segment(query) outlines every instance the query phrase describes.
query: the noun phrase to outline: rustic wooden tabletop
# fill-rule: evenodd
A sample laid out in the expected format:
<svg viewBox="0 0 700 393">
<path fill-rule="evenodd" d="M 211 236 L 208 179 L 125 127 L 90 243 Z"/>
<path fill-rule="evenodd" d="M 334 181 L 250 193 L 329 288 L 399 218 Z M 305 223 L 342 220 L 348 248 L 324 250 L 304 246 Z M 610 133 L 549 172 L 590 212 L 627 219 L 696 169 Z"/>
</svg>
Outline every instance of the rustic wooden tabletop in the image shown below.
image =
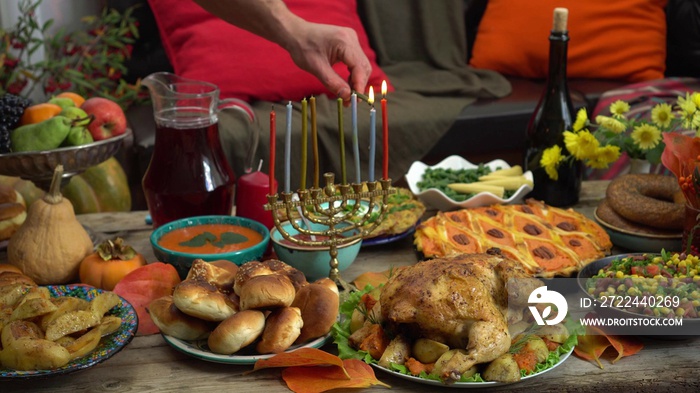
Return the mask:
<svg viewBox="0 0 700 393">
<path fill-rule="evenodd" d="M 106 361 L 88 369 L 69 374 L 50 377 L 21 380 L 0 378 L 0 391 L 5 392 L 189 392 L 289 392 L 278 370 L 266 370 L 245 374 L 252 366 L 213 363 L 197 359 L 176 350 L 169 346 L 160 335 L 138 336 L 121 351 Z M 614 364 L 607 360 L 603 360 L 604 370 L 588 361 L 572 356 L 555 368 L 538 376 L 512 385 L 491 387 L 494 390 L 556 392 L 599 391 L 673 391 L 677 392 L 700 391 L 700 336 L 698 339 L 662 340 L 651 338 L 640 338 L 644 343 L 644 349 L 636 355 L 624 358 Z M 144 221 L 147 211 L 124 213 L 105 213 L 79 216 L 80 221 L 98 236 L 112 237 L 118 234 L 123 237 L 150 261 L 155 260 L 149 241 L 151 229 Z M 412 236 L 396 242 L 362 249 L 357 259 L 342 276 L 351 280 L 366 271 L 383 271 L 393 266 L 409 265 L 418 262 L 418 257 L 412 245 Z M 574 208 L 589 216 L 604 193 L 607 181 L 584 182 L 580 203 Z M 447 389 L 417 383 L 378 371 L 376 375 L 381 381 L 390 385 L 393 392 L 430 392 Z M 322 348 L 335 354 L 335 346 L 329 342 Z M 384 387 L 375 387 L 364 391 L 386 391 Z M 4 252 L 0 259 L 5 259 Z"/>
</svg>

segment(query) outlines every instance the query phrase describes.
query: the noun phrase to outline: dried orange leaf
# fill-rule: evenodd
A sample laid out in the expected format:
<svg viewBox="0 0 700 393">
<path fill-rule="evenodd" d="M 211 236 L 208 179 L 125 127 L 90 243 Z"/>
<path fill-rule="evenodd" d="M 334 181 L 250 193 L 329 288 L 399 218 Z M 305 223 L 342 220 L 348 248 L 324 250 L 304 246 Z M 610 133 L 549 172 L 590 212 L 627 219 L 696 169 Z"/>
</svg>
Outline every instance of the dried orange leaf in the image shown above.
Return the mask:
<svg viewBox="0 0 700 393">
<path fill-rule="evenodd" d="M 379 385 L 390 388 L 390 386 L 376 379 L 374 372 L 370 366 L 360 360 L 354 359 L 347 359 L 343 361 L 344 367 L 350 375 L 350 379 L 345 378 L 340 368 L 336 367 L 321 367 L 317 366 L 307 367 L 291 367 L 283 370 L 282 376 L 287 384 L 288 388 L 296 393 L 319 393 L 334 389 L 345 388 L 366 388 L 375 385 Z"/>
<path fill-rule="evenodd" d="M 575 352 L 578 356 L 588 360 L 595 360 L 601 369 L 603 367 L 599 359 L 608 347 L 613 347 L 617 353 L 617 357 L 610 362 L 614 363 L 623 357 L 635 354 L 643 349 L 643 344 L 634 337 L 611 335 L 607 334 L 601 328 L 594 326 L 586 326 L 586 336 L 579 336 L 579 344 L 574 348 Z"/>
<path fill-rule="evenodd" d="M 126 299 L 136 310 L 139 321 L 139 326 L 137 331 L 137 335 L 147 335 L 159 333 L 158 327 L 153 322 L 145 308 L 154 300 L 164 296 L 172 294 L 174 288 L 181 280 L 176 270 L 172 265 L 160 262 L 154 262 L 134 270 L 128 274 L 118 282 L 113 291 L 115 293 Z"/>
<path fill-rule="evenodd" d="M 387 282 L 390 274 L 389 270 L 382 272 L 366 272 L 357 277 L 353 282 L 356 287 L 363 290 L 366 286 L 368 284 L 372 285 L 372 287 L 377 288 L 378 286 Z"/>
<path fill-rule="evenodd" d="M 594 360 L 602 370 L 603 366 L 599 359 L 605 350 L 611 345 L 607 337 L 599 335 L 586 335 L 578 337 L 578 342 L 574 349 L 574 352 L 577 356 L 586 360 Z"/>
<path fill-rule="evenodd" d="M 266 359 L 256 360 L 253 371 L 267 368 L 280 367 L 307 366 L 338 366 L 341 374 L 345 376 L 345 379 L 349 379 L 350 375 L 345 371 L 343 361 L 339 357 L 318 349 L 312 348 L 300 348 L 293 351 L 281 353 Z"/>
</svg>

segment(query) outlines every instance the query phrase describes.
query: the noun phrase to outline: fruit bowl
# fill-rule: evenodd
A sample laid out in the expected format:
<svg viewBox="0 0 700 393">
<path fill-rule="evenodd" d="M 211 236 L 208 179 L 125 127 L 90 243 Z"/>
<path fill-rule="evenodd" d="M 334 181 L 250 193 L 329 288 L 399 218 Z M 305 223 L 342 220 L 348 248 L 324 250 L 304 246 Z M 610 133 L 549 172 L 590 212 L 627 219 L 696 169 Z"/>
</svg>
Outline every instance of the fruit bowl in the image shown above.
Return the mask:
<svg viewBox="0 0 700 393">
<path fill-rule="evenodd" d="M 71 177 L 80 173 L 93 166 L 97 165 L 115 155 L 121 147 L 124 140 L 132 134 L 128 128 L 125 133 L 108 139 L 78 146 L 66 147 L 43 151 L 23 152 L 0 154 L 0 174 L 7 176 L 13 176 L 32 181 L 35 185 L 43 190 L 48 191 L 53 176 L 54 168 L 59 164 L 63 164 L 64 172 L 61 186 L 65 186 Z"/>
</svg>

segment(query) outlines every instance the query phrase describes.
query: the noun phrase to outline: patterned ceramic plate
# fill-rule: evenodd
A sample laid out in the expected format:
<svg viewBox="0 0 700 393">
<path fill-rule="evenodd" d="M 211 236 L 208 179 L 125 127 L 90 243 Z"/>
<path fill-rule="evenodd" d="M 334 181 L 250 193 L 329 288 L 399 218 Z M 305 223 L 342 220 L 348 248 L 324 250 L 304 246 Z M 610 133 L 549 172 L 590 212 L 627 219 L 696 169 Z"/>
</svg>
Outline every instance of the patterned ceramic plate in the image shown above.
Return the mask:
<svg viewBox="0 0 700 393">
<path fill-rule="evenodd" d="M 207 361 L 218 363 L 246 365 L 253 364 L 260 359 L 266 359 L 275 355 L 269 354 L 264 355 L 258 354 L 249 348 L 245 348 L 233 355 L 224 355 L 211 352 L 207 345 L 207 340 L 187 341 L 163 334 L 165 341 L 174 348 L 192 357 Z M 292 351 L 295 349 L 304 347 L 309 348 L 319 348 L 325 344 L 330 338 L 330 334 L 324 336 L 301 345 L 293 346 L 286 351 Z"/>
<path fill-rule="evenodd" d="M 62 374 L 66 374 L 91 367 L 108 359 L 120 351 L 134 338 L 138 325 L 138 318 L 133 306 L 121 297 L 121 304 L 109 311 L 108 315 L 118 316 L 123 320 L 120 328 L 114 333 L 103 338 L 97 348 L 87 356 L 72 361 L 66 365 L 57 369 L 21 371 L 6 369 L 0 369 L 0 379 L 7 378 L 26 378 L 43 377 Z M 70 296 L 90 300 L 103 291 L 92 287 L 79 285 L 48 286 L 52 297 Z"/>
</svg>

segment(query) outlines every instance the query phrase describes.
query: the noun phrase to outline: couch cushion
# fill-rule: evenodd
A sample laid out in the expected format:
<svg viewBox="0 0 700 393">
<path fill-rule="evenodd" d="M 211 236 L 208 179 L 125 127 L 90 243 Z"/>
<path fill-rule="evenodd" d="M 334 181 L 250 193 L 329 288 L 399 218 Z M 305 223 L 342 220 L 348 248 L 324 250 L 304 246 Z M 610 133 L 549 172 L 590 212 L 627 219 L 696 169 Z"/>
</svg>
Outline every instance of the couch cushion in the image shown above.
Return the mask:
<svg viewBox="0 0 700 393">
<path fill-rule="evenodd" d="M 270 101 L 293 100 L 297 101 L 310 95 L 330 94 L 314 76 L 298 68 L 285 50 L 276 44 L 229 24 L 206 11 L 192 1 L 170 0 L 148 0 L 156 19 L 166 52 L 176 74 L 193 79 L 208 81 L 219 86 L 222 97 L 237 97 L 247 101 L 258 100 Z M 375 57 L 357 13 L 355 0 L 329 0 L 322 3 L 317 0 L 285 0 L 286 4 L 293 13 L 309 21 L 351 27 L 356 31 L 360 42 L 373 67 L 370 83 L 378 89 L 386 77 L 375 61 Z M 350 73 L 345 65 L 338 63 L 333 68 L 346 80 Z M 323 12 L 318 12 L 321 5 Z"/>
<path fill-rule="evenodd" d="M 666 25 L 664 8 L 668 0 L 539 0 L 529 1 L 507 0 L 490 0 L 479 26 L 470 62 L 473 67 L 495 70 L 507 75 L 529 78 L 545 78 L 547 74 L 549 45 L 548 38 L 551 27 L 554 7 L 564 7 L 569 9 L 569 45 L 567 73 L 570 78 L 616 79 L 632 82 L 662 78 L 665 70 L 666 42 Z"/>
</svg>

